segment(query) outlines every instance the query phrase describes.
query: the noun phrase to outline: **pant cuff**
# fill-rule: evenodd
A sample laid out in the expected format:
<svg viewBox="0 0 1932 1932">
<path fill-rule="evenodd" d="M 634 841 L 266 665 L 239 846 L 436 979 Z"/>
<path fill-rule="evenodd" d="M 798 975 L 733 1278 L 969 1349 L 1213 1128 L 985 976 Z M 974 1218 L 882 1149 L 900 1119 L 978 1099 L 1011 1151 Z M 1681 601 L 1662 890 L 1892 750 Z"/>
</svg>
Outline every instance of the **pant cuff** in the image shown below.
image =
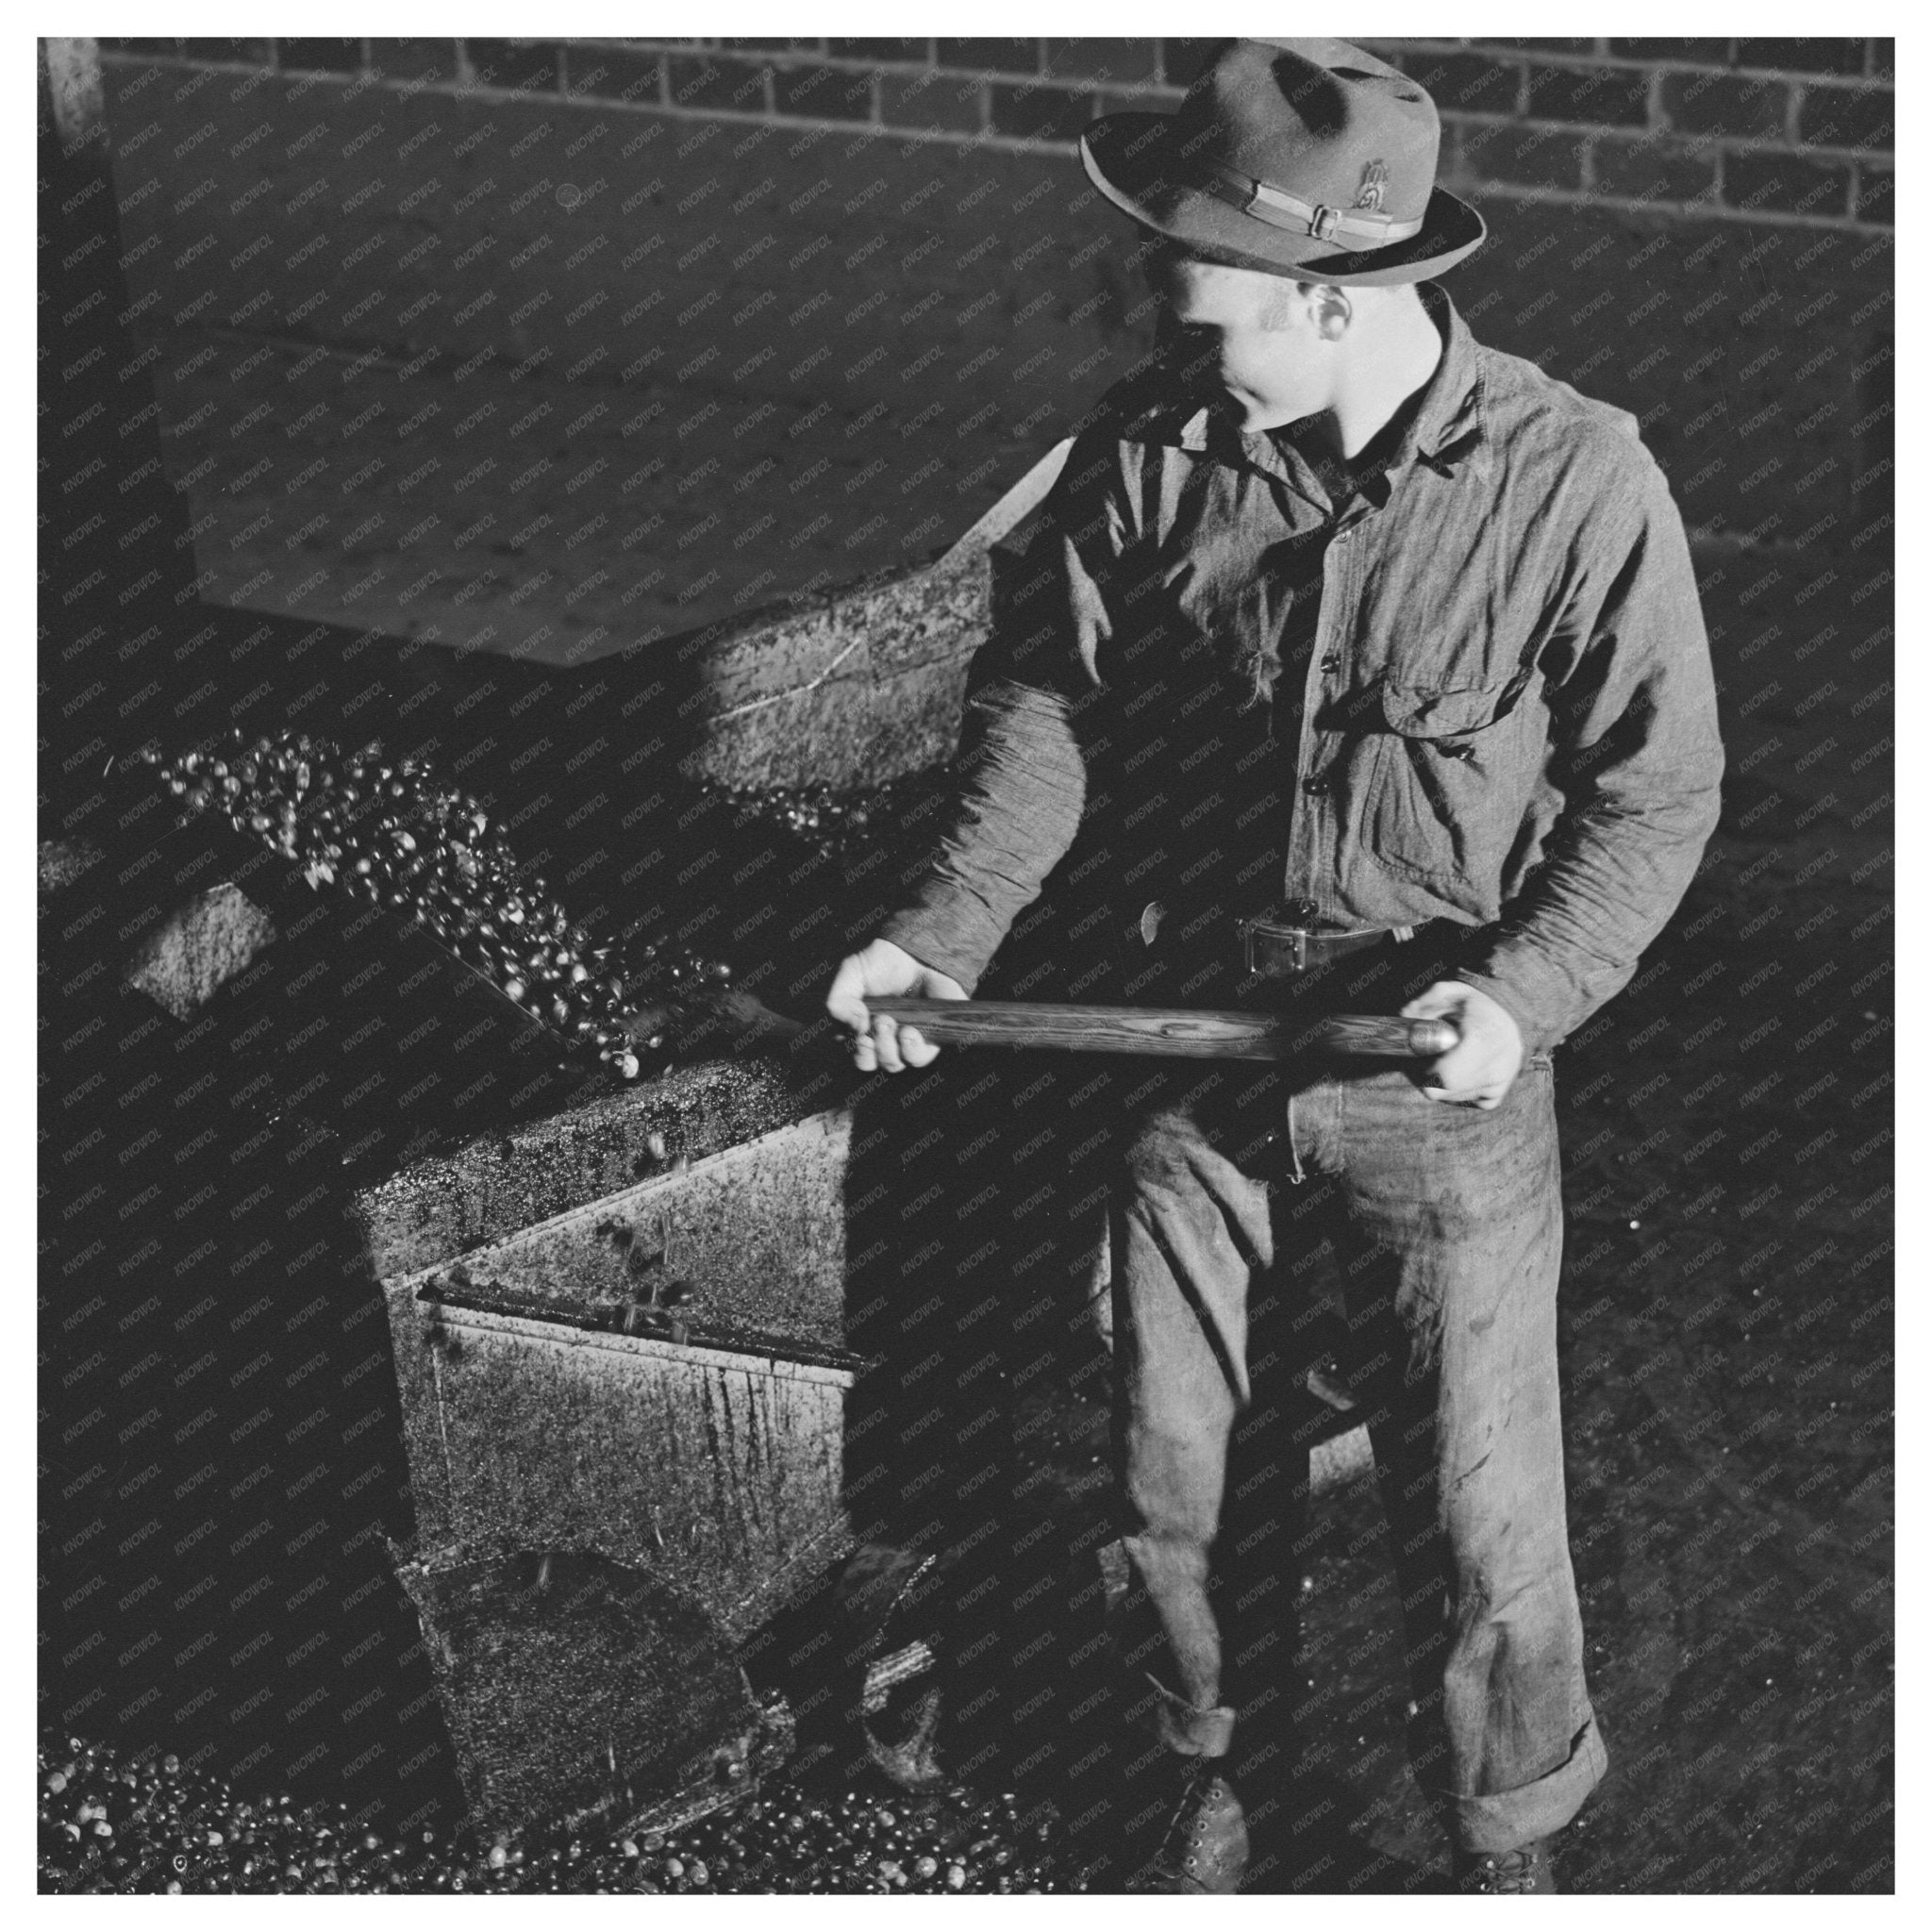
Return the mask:
<svg viewBox="0 0 1932 1932">
<path fill-rule="evenodd" d="M 1157 1694 L 1153 1712 L 1156 1726 L 1163 1743 L 1172 1751 L 1187 1756 L 1222 1757 L 1230 1750 L 1236 1713 L 1231 1707 L 1204 1707 L 1192 1706 L 1149 1675 L 1148 1681 Z"/>
<path fill-rule="evenodd" d="M 1555 1834 L 1574 1817 L 1607 1771 L 1607 1752 L 1592 1716 L 1575 1735 L 1567 1761 L 1543 1776 L 1506 1792 L 1474 1796 L 1438 1794 L 1451 1836 L 1458 1850 L 1472 1854 L 1503 1854 Z"/>
</svg>

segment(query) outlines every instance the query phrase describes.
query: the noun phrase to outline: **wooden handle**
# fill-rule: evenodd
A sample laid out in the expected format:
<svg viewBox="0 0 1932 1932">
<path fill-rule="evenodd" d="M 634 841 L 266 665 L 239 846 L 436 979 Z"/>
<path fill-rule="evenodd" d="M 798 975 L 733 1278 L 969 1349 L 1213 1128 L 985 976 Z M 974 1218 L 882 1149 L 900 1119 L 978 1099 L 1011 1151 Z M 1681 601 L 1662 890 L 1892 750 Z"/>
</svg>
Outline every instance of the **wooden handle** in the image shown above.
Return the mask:
<svg viewBox="0 0 1932 1932">
<path fill-rule="evenodd" d="M 976 1044 L 1189 1058 L 1276 1060 L 1307 1055 L 1404 1059 L 1434 1058 L 1452 1049 L 1459 1037 L 1449 1022 L 1377 1015 L 1331 1015 L 1313 1020 L 1283 1013 L 1063 1005 L 1033 1003 L 885 998 L 867 1001 L 868 1011 L 914 1028 L 934 1044 Z"/>
</svg>

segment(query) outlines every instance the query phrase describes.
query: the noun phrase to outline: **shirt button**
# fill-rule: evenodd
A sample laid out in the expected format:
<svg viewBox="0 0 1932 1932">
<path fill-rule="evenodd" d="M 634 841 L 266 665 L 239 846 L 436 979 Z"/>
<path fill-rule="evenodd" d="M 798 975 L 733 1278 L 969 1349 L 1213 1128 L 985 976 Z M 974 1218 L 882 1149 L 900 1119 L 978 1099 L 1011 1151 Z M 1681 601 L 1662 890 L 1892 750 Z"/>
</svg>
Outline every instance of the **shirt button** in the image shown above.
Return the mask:
<svg viewBox="0 0 1932 1932">
<path fill-rule="evenodd" d="M 1339 653 L 1329 653 L 1322 660 L 1322 669 L 1324 674 L 1332 675 L 1340 673 L 1342 668 L 1342 658 Z"/>
<path fill-rule="evenodd" d="M 1309 898 L 1298 898 L 1289 901 L 1288 909 L 1291 917 L 1304 922 L 1313 920 L 1318 912 L 1316 902 Z"/>
<path fill-rule="evenodd" d="M 1318 774 L 1307 778 L 1303 785 L 1304 791 L 1309 796 L 1321 796 L 1329 790 L 1328 779 L 1324 775 Z"/>
</svg>

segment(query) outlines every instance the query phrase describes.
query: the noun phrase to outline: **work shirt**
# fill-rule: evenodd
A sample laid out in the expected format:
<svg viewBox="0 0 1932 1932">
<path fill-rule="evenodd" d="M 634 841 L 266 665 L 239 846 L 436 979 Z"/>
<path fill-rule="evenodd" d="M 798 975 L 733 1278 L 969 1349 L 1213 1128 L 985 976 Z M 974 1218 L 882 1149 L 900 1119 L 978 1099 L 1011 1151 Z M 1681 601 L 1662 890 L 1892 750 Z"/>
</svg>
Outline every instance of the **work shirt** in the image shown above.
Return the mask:
<svg viewBox="0 0 1932 1932">
<path fill-rule="evenodd" d="M 1155 1005 L 1213 1005 L 1228 989 L 1235 919 L 1270 909 L 1318 928 L 1398 927 L 1445 919 L 1468 929 L 1457 975 L 1505 1006 L 1532 1052 L 1556 1044 L 1620 989 L 1683 894 L 1718 817 L 1722 763 L 1710 658 L 1681 517 L 1632 417 L 1474 340 L 1441 287 L 1419 290 L 1444 347 L 1388 459 L 1340 505 L 1293 438 L 1243 433 L 1224 409 L 1198 404 L 1161 358 L 1110 389 L 1076 435 L 1013 589 L 969 675 L 957 809 L 924 874 L 882 935 L 973 991 L 1024 910 L 1047 894 L 1023 924 L 1047 961 L 1012 991 Z"/>
<path fill-rule="evenodd" d="M 1318 481 L 1328 508 L 1324 518 L 1274 551 L 1280 637 L 1263 667 L 1262 699 L 1276 706 L 1275 727 L 1279 734 L 1298 726 L 1308 658 L 1317 632 L 1327 546 L 1357 492 L 1384 467 L 1368 450 L 1353 460 L 1344 459 L 1321 444 L 1312 418 L 1265 432 L 1270 441 L 1297 453 Z"/>
</svg>

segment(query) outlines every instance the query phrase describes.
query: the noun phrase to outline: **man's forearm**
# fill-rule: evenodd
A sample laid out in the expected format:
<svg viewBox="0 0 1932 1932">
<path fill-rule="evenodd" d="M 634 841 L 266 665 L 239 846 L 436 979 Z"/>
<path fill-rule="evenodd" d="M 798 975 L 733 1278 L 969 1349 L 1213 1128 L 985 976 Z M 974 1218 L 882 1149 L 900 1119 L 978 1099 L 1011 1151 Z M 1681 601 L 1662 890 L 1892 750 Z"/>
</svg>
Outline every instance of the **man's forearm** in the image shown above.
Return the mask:
<svg viewBox="0 0 1932 1932">
<path fill-rule="evenodd" d="M 963 779 L 954 818 L 909 904 L 888 919 L 878 934 L 926 964 L 954 977 L 970 994 L 1021 911 L 1038 896 L 1046 877 L 1077 834 L 1085 798 L 1085 767 L 1065 702 L 1055 692 L 1000 678 L 975 692 L 967 705 L 961 761 Z"/>
<path fill-rule="evenodd" d="M 1590 815 L 1572 828 L 1519 900 L 1512 904 L 1483 954 L 1455 976 L 1496 999 L 1514 1018 L 1528 1051 L 1545 1050 L 1564 1039 L 1629 981 L 1640 958 L 1681 902 L 1718 818 L 1719 801 L 1714 773 L 1708 789 L 1656 803 L 1639 825 L 1612 811 Z"/>
<path fill-rule="evenodd" d="M 1645 461 L 1601 514 L 1617 531 L 1602 542 L 1552 643 L 1569 658 L 1553 696 L 1561 719 L 1553 768 L 1574 805 L 1557 823 L 1528 884 L 1508 906 L 1486 950 L 1457 976 L 1487 992 L 1512 1014 L 1530 1052 L 1559 1042 L 1629 981 L 1640 958 L 1679 905 L 1718 821 L 1724 762 L 1711 661 L 1688 541 L 1661 471 Z"/>
</svg>

